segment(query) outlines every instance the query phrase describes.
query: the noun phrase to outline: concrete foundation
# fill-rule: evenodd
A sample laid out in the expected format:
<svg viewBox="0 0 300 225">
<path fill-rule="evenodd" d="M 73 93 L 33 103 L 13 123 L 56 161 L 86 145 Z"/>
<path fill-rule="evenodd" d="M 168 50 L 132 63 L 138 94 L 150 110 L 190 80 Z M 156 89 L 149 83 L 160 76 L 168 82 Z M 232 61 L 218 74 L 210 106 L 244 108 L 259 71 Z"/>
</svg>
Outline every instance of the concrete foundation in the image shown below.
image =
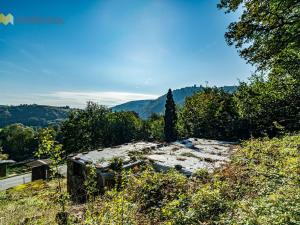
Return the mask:
<svg viewBox="0 0 300 225">
<path fill-rule="evenodd" d="M 216 168 L 220 167 L 229 161 L 230 154 L 234 147 L 234 143 L 193 138 L 188 139 L 167 144 L 163 143 L 142 142 L 130 143 L 114 147 L 101 149 L 75 155 L 69 156 L 67 167 L 67 188 L 72 200 L 79 202 L 84 202 L 86 199 L 86 192 L 84 183 L 87 178 L 87 165 L 92 164 L 96 167 L 97 179 L 97 188 L 99 194 L 104 192 L 106 188 L 114 186 L 114 178 L 115 174 L 110 168 L 110 164 L 112 159 L 117 157 L 123 159 L 123 169 L 131 168 L 142 163 L 146 160 L 151 162 L 157 170 L 163 171 L 172 168 L 174 168 L 189 176 L 198 169 L 205 168 L 212 172 Z"/>
</svg>

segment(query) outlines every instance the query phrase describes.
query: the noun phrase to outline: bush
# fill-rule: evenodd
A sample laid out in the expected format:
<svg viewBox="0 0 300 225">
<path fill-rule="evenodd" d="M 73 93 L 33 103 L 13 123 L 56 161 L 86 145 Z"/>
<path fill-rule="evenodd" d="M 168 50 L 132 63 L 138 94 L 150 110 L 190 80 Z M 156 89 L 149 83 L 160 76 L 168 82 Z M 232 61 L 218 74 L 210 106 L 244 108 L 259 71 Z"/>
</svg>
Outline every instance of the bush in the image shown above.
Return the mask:
<svg viewBox="0 0 300 225">
<path fill-rule="evenodd" d="M 191 200 L 191 204 L 189 206 L 188 214 L 192 214 L 192 220 L 195 222 L 199 221 L 203 222 L 208 221 L 212 222 L 218 218 L 219 214 L 220 214 L 225 211 L 226 207 L 226 200 L 222 198 L 220 191 L 220 190 L 216 189 L 212 189 L 208 186 L 205 186 L 201 188 L 192 196 Z"/>
<path fill-rule="evenodd" d="M 132 200 L 138 202 L 140 205 L 140 211 L 146 213 L 159 213 L 160 215 L 161 210 L 165 205 L 169 201 L 176 199 L 182 194 L 186 193 L 188 189 L 188 185 L 187 178 L 183 175 L 176 171 L 172 170 L 166 173 L 157 173 L 152 170 L 148 169 L 137 178 L 134 178 L 128 182 L 128 188 L 127 188 L 130 193 L 132 192 Z"/>
<path fill-rule="evenodd" d="M 136 219 L 137 211 L 138 209 L 138 205 L 136 203 L 128 201 L 126 197 L 126 193 L 122 192 L 118 192 L 114 189 L 115 190 L 110 191 L 106 194 L 104 199 L 102 200 L 103 204 L 102 204 L 99 212 L 99 216 L 96 224 L 121 224 L 126 225 L 126 224 L 130 225 L 135 224 L 139 224 Z M 90 223 L 86 223 L 91 225 L 90 221 L 85 221 Z"/>
</svg>

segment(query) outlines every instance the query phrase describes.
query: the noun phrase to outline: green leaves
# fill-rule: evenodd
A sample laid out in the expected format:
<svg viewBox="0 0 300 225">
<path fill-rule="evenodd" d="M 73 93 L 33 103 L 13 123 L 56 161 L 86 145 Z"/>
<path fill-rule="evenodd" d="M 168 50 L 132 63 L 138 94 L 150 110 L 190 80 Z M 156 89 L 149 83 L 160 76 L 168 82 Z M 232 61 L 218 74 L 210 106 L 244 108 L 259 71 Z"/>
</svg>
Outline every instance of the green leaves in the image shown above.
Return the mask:
<svg viewBox="0 0 300 225">
<path fill-rule="evenodd" d="M 299 75 L 299 62 L 300 58 L 299 54 L 300 44 L 299 40 L 300 18 L 300 1 L 290 0 L 221 0 L 217 7 L 225 10 L 226 13 L 234 12 L 240 7 L 243 11 L 239 21 L 230 24 L 225 35 L 226 40 L 229 45 L 233 45 L 234 44 L 239 51 L 241 56 L 247 60 L 248 62 L 257 66 L 259 70 L 270 70 L 277 66 L 280 66 L 286 70 L 294 68 L 293 72 L 297 72 Z M 297 52 L 297 54 L 287 54 L 293 57 L 293 59 L 284 57 L 285 53 L 291 51 L 291 50 Z M 298 60 L 297 67 L 296 69 L 294 63 Z"/>
<path fill-rule="evenodd" d="M 98 190 L 97 187 L 97 178 L 96 167 L 92 164 L 88 164 L 86 167 L 87 178 L 84 182 L 84 186 L 87 193 L 88 202 L 89 201 L 91 201 L 91 203 L 94 199 L 94 197 Z"/>
<path fill-rule="evenodd" d="M 251 133 L 255 136 L 268 135 L 273 136 L 281 133 L 283 130 L 291 132 L 299 130 L 300 124 L 299 125 L 300 117 L 299 113 L 300 101 L 299 81 L 291 77 L 281 78 L 282 79 L 273 77 L 267 80 L 260 76 L 251 76 L 251 84 L 241 83 L 239 88 L 234 97 L 241 119 L 245 121 Z"/>
<path fill-rule="evenodd" d="M 33 156 L 33 152 L 36 150 L 37 144 L 37 137 L 36 139 L 37 134 L 32 128 L 24 126 L 25 125 L 19 124 L 14 124 L 9 126 L 8 126 L 0 130 L 0 145 L 3 149 L 3 153 L 7 154 L 9 155 L 11 159 L 17 160 L 17 161 L 26 159 Z"/>
<path fill-rule="evenodd" d="M 239 134 L 239 119 L 237 111 L 233 101 L 232 94 L 226 93 L 220 89 L 214 88 L 207 88 L 202 92 L 200 92 L 186 99 L 185 105 L 184 105 L 182 113 L 180 114 L 181 118 L 179 121 L 183 122 L 183 126 L 184 126 L 188 136 L 211 138 L 224 139 L 235 139 Z"/>
<path fill-rule="evenodd" d="M 86 109 L 82 110 L 76 110 L 71 113 L 68 119 L 63 124 L 61 129 L 63 138 L 63 146 L 67 153 L 91 150 L 103 147 L 117 145 L 132 141 L 134 139 L 139 137 L 139 132 L 143 123 L 134 112 L 112 112 L 104 106 L 97 105 L 96 103 L 88 102 Z"/>
<path fill-rule="evenodd" d="M 59 165 L 62 164 L 62 163 L 64 159 L 65 153 L 62 148 L 62 145 L 58 143 L 55 139 L 54 134 L 55 136 L 55 132 L 53 129 L 49 128 L 45 128 L 40 131 L 39 136 L 39 146 L 38 150 L 35 154 L 36 157 L 41 158 L 50 158 L 51 162 L 50 167 L 52 173 L 52 177 L 57 179 L 57 190 L 58 194 L 56 197 L 57 202 L 61 205 L 63 213 L 65 210 L 66 201 L 68 200 L 68 194 L 62 191 L 62 186 L 60 178 L 59 169 Z"/>
<path fill-rule="evenodd" d="M 54 134 L 55 133 L 53 129 L 49 128 L 45 128 L 40 131 L 39 138 L 39 146 L 38 151 L 35 152 L 35 156 L 39 158 L 46 158 L 50 157 L 50 158 L 55 165 L 62 164 L 64 151 L 62 149 L 62 145 L 55 141 Z"/>
</svg>

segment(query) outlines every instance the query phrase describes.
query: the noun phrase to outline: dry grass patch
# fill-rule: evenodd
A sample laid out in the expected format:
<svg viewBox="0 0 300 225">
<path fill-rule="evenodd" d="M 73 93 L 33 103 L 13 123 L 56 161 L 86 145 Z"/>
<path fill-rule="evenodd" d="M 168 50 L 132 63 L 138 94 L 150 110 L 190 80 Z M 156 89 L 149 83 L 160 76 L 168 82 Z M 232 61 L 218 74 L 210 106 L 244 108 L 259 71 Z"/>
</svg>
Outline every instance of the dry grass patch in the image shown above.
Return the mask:
<svg viewBox="0 0 300 225">
<path fill-rule="evenodd" d="M 37 181 L 26 184 L 20 185 L 6 191 L 0 192 L 0 221 L 1 225 L 20 224 L 55 224 L 55 216 L 59 209 L 59 205 L 55 201 L 55 197 L 57 194 L 56 183 L 53 181 L 48 182 L 42 181 Z M 66 185 L 64 181 L 64 188 L 66 188 Z"/>
</svg>

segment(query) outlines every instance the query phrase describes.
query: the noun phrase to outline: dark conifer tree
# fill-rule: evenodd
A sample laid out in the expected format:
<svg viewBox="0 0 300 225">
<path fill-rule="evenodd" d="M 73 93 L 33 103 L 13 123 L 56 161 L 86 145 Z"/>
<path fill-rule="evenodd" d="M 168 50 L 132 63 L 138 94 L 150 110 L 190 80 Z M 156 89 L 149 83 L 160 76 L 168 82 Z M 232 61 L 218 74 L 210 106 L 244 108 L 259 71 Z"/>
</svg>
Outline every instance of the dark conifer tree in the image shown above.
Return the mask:
<svg viewBox="0 0 300 225">
<path fill-rule="evenodd" d="M 169 89 L 167 94 L 166 105 L 165 103 L 165 108 L 164 123 L 165 121 L 164 129 L 165 141 L 170 142 L 174 141 L 177 139 L 176 124 L 177 118 L 176 111 L 176 107 L 173 98 L 172 91 L 173 90 Z"/>
</svg>

